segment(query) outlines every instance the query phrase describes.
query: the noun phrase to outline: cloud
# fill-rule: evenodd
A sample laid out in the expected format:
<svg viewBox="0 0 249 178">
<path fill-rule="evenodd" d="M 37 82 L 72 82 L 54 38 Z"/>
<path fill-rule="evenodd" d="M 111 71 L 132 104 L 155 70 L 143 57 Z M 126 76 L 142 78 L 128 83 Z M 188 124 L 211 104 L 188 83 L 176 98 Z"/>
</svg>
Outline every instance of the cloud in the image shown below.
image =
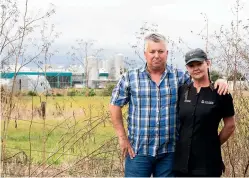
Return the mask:
<svg viewBox="0 0 249 178">
<path fill-rule="evenodd" d="M 54 24 L 57 31 L 63 33 L 55 44 L 55 48 L 59 48 L 60 55 L 64 55 L 65 51 L 70 50 L 70 47 L 74 44 L 76 39 L 93 39 L 97 41 L 95 46 L 108 49 L 107 54 L 125 51 L 129 55 L 133 55 L 133 51 L 128 44 L 135 40 L 135 32 L 139 30 L 144 21 L 151 23 L 159 24 L 159 32 L 177 41 L 180 36 L 192 47 L 201 47 L 205 44 L 200 38 L 192 34 L 191 31 L 198 33 L 205 29 L 206 22 L 204 21 L 204 17 L 201 13 L 205 14 L 208 17 L 209 31 L 211 33 L 219 28 L 222 24 L 228 25 L 235 16 L 231 13 L 231 9 L 235 3 L 235 0 L 211 0 L 207 1 L 193 0 L 157 0 L 153 1 L 143 0 L 107 0 L 103 1 L 97 0 L 72 0 L 68 1 L 64 0 L 45 0 L 41 1 L 35 0 L 30 2 L 30 10 L 34 13 L 40 9 L 44 12 L 49 7 L 49 3 L 53 3 L 56 7 L 56 13 L 52 18 L 50 22 Z M 244 7 L 241 11 L 241 18 L 248 17 L 249 5 L 243 0 Z M 19 0 L 19 4 L 23 4 L 24 0 Z"/>
</svg>

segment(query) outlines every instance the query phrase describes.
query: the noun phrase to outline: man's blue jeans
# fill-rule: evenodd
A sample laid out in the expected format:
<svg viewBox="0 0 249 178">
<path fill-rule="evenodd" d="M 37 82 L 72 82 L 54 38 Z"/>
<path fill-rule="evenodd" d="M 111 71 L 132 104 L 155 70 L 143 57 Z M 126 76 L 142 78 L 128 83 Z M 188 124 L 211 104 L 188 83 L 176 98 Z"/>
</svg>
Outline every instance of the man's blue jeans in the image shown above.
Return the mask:
<svg viewBox="0 0 249 178">
<path fill-rule="evenodd" d="M 126 157 L 125 164 L 125 177 L 151 177 L 152 174 L 154 178 L 155 177 L 173 177 L 174 175 L 172 170 L 174 155 L 174 153 L 164 153 L 166 154 L 161 154 L 155 157 L 151 156 L 141 155 L 137 155 L 132 159 L 131 160 L 129 156 Z"/>
</svg>

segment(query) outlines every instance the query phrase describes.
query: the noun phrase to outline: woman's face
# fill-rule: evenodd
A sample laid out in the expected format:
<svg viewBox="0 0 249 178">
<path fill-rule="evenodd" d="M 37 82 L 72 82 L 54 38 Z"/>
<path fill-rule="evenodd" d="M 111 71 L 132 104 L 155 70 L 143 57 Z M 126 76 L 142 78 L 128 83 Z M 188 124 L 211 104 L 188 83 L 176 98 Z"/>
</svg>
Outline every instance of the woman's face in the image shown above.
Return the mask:
<svg viewBox="0 0 249 178">
<path fill-rule="evenodd" d="M 191 76 L 194 80 L 201 80 L 206 77 L 208 77 L 208 70 L 210 66 L 210 60 L 206 60 L 202 62 L 196 61 L 194 61 L 186 65 L 188 71 Z"/>
</svg>

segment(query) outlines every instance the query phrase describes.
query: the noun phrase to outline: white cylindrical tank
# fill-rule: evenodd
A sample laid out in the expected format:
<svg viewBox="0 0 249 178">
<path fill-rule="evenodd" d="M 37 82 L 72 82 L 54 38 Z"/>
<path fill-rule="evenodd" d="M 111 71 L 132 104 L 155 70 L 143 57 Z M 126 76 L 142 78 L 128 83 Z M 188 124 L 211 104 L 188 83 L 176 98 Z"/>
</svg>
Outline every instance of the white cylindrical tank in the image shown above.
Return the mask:
<svg viewBox="0 0 249 178">
<path fill-rule="evenodd" d="M 85 85 L 87 85 L 91 88 L 95 88 L 94 80 L 97 80 L 98 78 L 98 63 L 97 59 L 93 56 L 89 56 L 84 62 L 84 67 L 85 71 L 84 72 L 85 78 L 85 82 L 87 82 L 89 83 Z"/>
<path fill-rule="evenodd" d="M 87 67 L 89 78 L 87 79 L 92 80 L 96 80 L 98 77 L 98 67 L 97 60 L 94 58 L 89 58 L 88 62 L 88 66 Z"/>
<path fill-rule="evenodd" d="M 114 57 L 110 57 L 107 61 L 107 67 L 106 68 L 109 74 L 109 77 L 107 78 L 114 79 L 115 79 L 115 74 L 116 76 L 115 71 L 115 63 L 114 62 L 115 58 Z"/>
</svg>

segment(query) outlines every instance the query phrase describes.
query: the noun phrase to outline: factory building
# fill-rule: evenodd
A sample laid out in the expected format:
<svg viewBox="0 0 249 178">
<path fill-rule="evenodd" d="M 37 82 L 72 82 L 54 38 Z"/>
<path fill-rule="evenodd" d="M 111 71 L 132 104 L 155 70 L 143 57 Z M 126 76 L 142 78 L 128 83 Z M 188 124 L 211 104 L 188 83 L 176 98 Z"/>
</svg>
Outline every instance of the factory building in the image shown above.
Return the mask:
<svg viewBox="0 0 249 178">
<path fill-rule="evenodd" d="M 25 85 L 32 85 L 30 81 L 36 81 L 40 80 L 44 83 L 43 85 L 48 87 L 55 88 L 67 88 L 71 87 L 80 88 L 86 87 L 93 88 L 104 88 L 108 82 L 117 82 L 124 71 L 124 56 L 121 54 L 117 54 L 107 60 L 101 60 L 96 58 L 92 56 L 88 57 L 84 62 L 85 65 L 71 65 L 66 68 L 60 66 L 56 68 L 47 65 L 43 68 L 47 70 L 42 71 L 38 70 L 32 70 L 26 67 L 22 68 L 22 70 L 17 73 L 18 80 L 16 84 L 17 90 L 24 90 L 30 87 Z M 15 74 L 14 71 L 14 66 L 9 66 L 5 68 L 7 69 L 2 69 L 0 77 L 1 79 L 1 85 L 9 83 L 9 84 L 13 83 L 13 79 Z"/>
</svg>

